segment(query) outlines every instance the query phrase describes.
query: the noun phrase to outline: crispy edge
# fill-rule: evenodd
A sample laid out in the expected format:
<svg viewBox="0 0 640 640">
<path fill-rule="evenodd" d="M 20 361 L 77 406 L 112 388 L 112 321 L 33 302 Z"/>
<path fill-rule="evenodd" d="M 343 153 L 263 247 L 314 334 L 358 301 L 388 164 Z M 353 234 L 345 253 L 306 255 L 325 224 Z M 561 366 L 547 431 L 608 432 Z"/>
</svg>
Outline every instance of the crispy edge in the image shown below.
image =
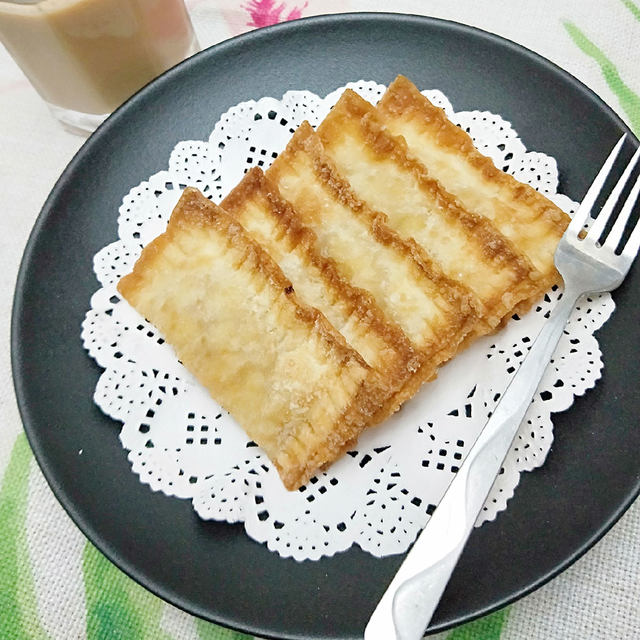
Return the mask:
<svg viewBox="0 0 640 640">
<path fill-rule="evenodd" d="M 354 215 L 366 223 L 373 238 L 378 242 L 393 249 L 405 258 L 409 258 L 432 284 L 434 288 L 454 310 L 449 326 L 440 331 L 439 338 L 430 350 L 415 347 L 425 358 L 423 381 L 433 379 L 438 366 L 454 355 L 463 339 L 469 332 L 476 329 L 481 321 L 475 296 L 462 284 L 446 276 L 415 241 L 404 239 L 386 224 L 387 216 L 370 208 L 355 195 L 347 181 L 341 177 L 332 161 L 325 152 L 318 136 L 309 123 L 305 121 L 295 132 L 286 149 L 274 162 L 267 172 L 267 177 L 277 184 L 284 164 L 291 162 L 290 158 L 299 152 L 307 154 L 311 159 L 314 171 L 318 179 L 336 200 L 351 210 Z"/>
<path fill-rule="evenodd" d="M 399 75 L 390 85 L 377 106 L 378 111 L 392 116 L 411 114 L 419 118 L 427 131 L 439 146 L 464 157 L 470 166 L 479 171 L 484 178 L 507 190 L 514 202 L 520 202 L 532 211 L 536 216 L 545 220 L 553 233 L 560 239 L 570 220 L 569 216 L 542 194 L 529 185 L 518 181 L 512 176 L 497 168 L 491 159 L 477 151 L 469 134 L 449 120 L 444 111 L 431 103 L 407 77 Z M 526 299 L 516 308 L 527 309 L 539 294 L 551 286 L 561 282 L 561 278 L 552 263 L 548 273 L 541 273 L 537 290 L 532 299 Z"/>
<path fill-rule="evenodd" d="M 363 138 L 371 152 L 380 157 L 389 158 L 413 175 L 423 191 L 452 224 L 460 224 L 471 240 L 479 244 L 483 256 L 498 269 L 508 269 L 513 275 L 514 282 L 503 294 L 488 301 L 478 301 L 482 306 L 482 314 L 485 321 L 484 326 L 478 326 L 478 335 L 491 331 L 503 318 L 511 315 L 519 303 L 538 293 L 537 281 L 541 275 L 533 266 L 527 257 L 509 240 L 502 235 L 488 219 L 465 209 L 456 198 L 444 189 L 440 183 L 429 175 L 427 167 L 413 157 L 404 139 L 390 134 L 379 119 L 373 106 L 349 88 L 343 94 L 330 113 L 318 128 L 318 134 L 323 142 L 340 135 L 340 122 L 342 117 L 349 117 L 358 124 Z M 504 302 L 503 295 L 510 293 L 508 302 Z M 426 255 L 426 248 L 416 243 Z"/>
<path fill-rule="evenodd" d="M 242 208 L 247 200 L 260 199 L 266 208 L 266 215 L 270 215 L 275 222 L 279 233 L 286 238 L 288 247 L 301 249 L 306 259 L 319 273 L 326 287 L 342 300 L 349 314 L 354 314 L 369 332 L 375 334 L 385 344 L 387 353 L 381 367 L 372 371 L 370 392 L 375 396 L 384 399 L 382 406 L 372 418 L 369 426 L 380 422 L 399 409 L 401 403 L 413 395 L 420 386 L 424 373 L 418 374 L 424 360 L 422 354 L 416 352 L 408 338 L 399 326 L 386 318 L 369 292 L 354 286 L 341 276 L 333 259 L 323 256 L 317 248 L 317 237 L 314 231 L 304 224 L 292 204 L 282 197 L 276 185 L 264 175 L 261 169 L 255 167 L 249 171 L 221 204 L 225 211 L 240 218 Z"/>
<path fill-rule="evenodd" d="M 245 231 L 231 216 L 206 198 L 196 189 L 188 187 L 183 193 L 172 214 L 166 231 L 145 247 L 132 272 L 121 279 L 116 287 L 121 295 L 135 306 L 136 291 L 144 285 L 144 272 L 153 269 L 154 263 L 181 228 L 205 227 L 214 229 L 225 236 L 229 245 L 242 250 L 244 254 L 244 262 L 259 272 L 268 285 L 287 298 L 290 304 L 294 305 L 296 317 L 308 326 L 311 332 L 316 332 L 329 349 L 336 351 L 340 365 L 358 364 L 365 371 L 370 369 L 358 353 L 349 346 L 344 339 L 318 310 L 305 304 L 298 300 L 291 284 L 274 261 Z M 336 421 L 334 431 L 330 432 L 326 442 L 306 462 L 285 469 L 275 464 L 286 488 L 292 491 L 305 483 L 321 466 L 334 461 L 368 424 L 378 408 L 367 387 L 365 378 L 359 385 L 349 404 Z"/>
</svg>

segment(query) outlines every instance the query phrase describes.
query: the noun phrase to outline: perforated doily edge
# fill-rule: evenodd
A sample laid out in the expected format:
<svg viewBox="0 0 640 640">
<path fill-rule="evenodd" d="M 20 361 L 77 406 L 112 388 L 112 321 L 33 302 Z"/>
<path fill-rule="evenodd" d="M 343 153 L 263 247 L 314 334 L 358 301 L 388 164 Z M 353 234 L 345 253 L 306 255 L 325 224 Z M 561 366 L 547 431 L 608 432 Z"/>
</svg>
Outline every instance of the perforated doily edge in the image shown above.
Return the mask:
<svg viewBox="0 0 640 640">
<path fill-rule="evenodd" d="M 539 463 L 534 465 L 530 468 L 524 469 L 519 469 L 515 471 L 518 478 L 505 502 L 505 506 L 494 513 L 492 517 L 483 519 L 483 522 L 495 520 L 499 512 L 506 508 L 506 503 L 512 498 L 519 483 L 521 471 L 531 471 L 541 466 L 546 461 L 550 448 L 550 446 L 546 454 L 543 459 L 539 460 Z M 341 548 L 332 550 L 330 553 L 322 553 L 317 557 L 329 557 L 348 549 L 351 544 L 355 544 L 363 548 L 361 544 L 356 539 L 343 549 Z M 279 549 L 273 549 L 267 539 L 263 539 L 254 535 L 255 534 L 249 534 L 253 539 L 260 543 L 266 543 L 271 550 L 276 550 L 282 557 L 295 557 L 294 555 L 288 556 Z M 574 395 L 574 398 L 583 395 L 588 389 L 593 388 L 602 375 L 602 369 L 600 369 L 598 375 L 593 384 L 579 393 Z M 168 169 L 157 173 L 152 176 L 145 182 L 150 183 L 155 179 L 160 179 L 160 177 L 169 174 Z M 168 495 L 172 495 L 161 489 L 155 489 L 138 473 L 134 472 L 142 483 L 145 484 L 154 490 L 160 490 Z M 97 403 L 105 413 L 114 419 L 124 424 L 122 420 L 107 410 L 99 403 Z M 205 518 L 211 520 L 223 522 L 238 522 L 238 519 L 220 518 Z M 380 554 L 378 557 L 403 553 L 405 550 L 400 550 L 396 552 Z M 138 185 L 130 190 L 128 196 L 132 194 L 141 185 Z M 173 496 L 176 497 L 180 497 L 180 499 L 190 499 L 193 506 L 193 497 L 187 497 Z M 369 549 L 364 549 L 373 555 L 379 555 Z M 120 237 L 120 241 L 127 242 L 124 238 Z M 200 144 L 204 141 L 192 141 Z M 177 149 L 178 145 L 177 144 L 172 153 Z M 102 375 L 107 373 L 106 368 Z M 247 529 L 246 522 L 245 523 L 245 530 Z M 181 141 L 181 144 L 188 141 Z M 83 343 L 87 349 L 87 345 L 83 342 Z M 256 101 L 251 101 L 252 103 L 256 103 Z M 199 517 L 203 517 L 200 513 Z"/>
</svg>

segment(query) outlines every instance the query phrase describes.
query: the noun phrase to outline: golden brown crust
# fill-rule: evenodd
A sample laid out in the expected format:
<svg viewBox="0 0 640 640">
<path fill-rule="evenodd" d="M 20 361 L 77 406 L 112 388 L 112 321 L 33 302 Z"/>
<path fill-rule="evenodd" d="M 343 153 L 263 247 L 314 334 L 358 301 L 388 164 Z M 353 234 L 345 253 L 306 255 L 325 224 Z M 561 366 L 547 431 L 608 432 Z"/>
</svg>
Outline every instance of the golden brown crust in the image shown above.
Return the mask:
<svg viewBox="0 0 640 640">
<path fill-rule="evenodd" d="M 479 315 L 480 311 L 475 297 L 467 286 L 463 283 L 448 277 L 437 263 L 411 238 L 402 238 L 388 223 L 388 216 L 378 211 L 374 211 L 355 195 L 348 182 L 341 177 L 335 165 L 324 151 L 319 136 L 303 123 L 301 127 L 306 152 L 312 157 L 317 174 L 331 191 L 336 199 L 348 206 L 356 215 L 369 222 L 372 235 L 379 243 L 393 248 L 398 254 L 410 258 L 420 268 L 439 295 L 445 298 L 452 308 L 451 324 L 446 329 L 440 328 L 443 343 L 454 341 L 460 333 L 468 333 L 480 320 Z"/>
<path fill-rule="evenodd" d="M 259 168 L 253 168 L 223 202 L 222 207 L 237 218 L 242 205 L 237 199 L 245 200 L 257 196 L 265 199 L 269 207 L 267 211 L 277 222 L 281 233 L 287 238 L 290 249 L 294 247 L 301 248 L 309 262 L 321 275 L 325 283 L 348 308 L 349 312 L 355 314 L 366 327 L 367 332 L 379 335 L 392 351 L 400 356 L 403 363 L 402 368 L 410 364 L 416 356 L 408 338 L 397 324 L 387 320 L 369 292 L 354 286 L 339 274 L 334 260 L 321 254 L 317 248 L 317 237 L 313 230 L 302 223 L 300 217 L 290 203 L 283 199 L 275 184 L 267 178 Z"/>
<path fill-rule="evenodd" d="M 536 253 L 535 233 L 549 245 L 563 233 L 568 218 L 543 196 L 495 168 L 492 162 L 476 151 L 469 137 L 422 97 L 407 79 L 399 76 L 376 109 L 348 90 L 316 132 L 305 121 L 266 174 L 253 168 L 218 208 L 195 189 L 187 188 L 173 211 L 167 230 L 144 249 L 131 274 L 121 279 L 117 290 L 163 333 L 182 361 L 220 403 L 224 405 L 271 458 L 288 490 L 296 488 L 351 447 L 364 429 L 388 417 L 426 381 L 435 377 L 437 368 L 476 337 L 496 330 L 511 314 L 527 308 L 558 277 L 546 254 Z M 454 189 L 451 195 L 435 177 L 435 168 L 416 152 L 416 144 L 425 139 L 461 162 L 462 180 L 470 176 L 501 191 L 495 217 L 468 206 Z M 523 214 L 502 226 L 512 208 Z M 522 243 L 523 230 L 530 222 L 536 227 Z M 437 220 L 424 224 L 425 215 Z"/>
<path fill-rule="evenodd" d="M 239 224 L 223 210 L 207 199 L 195 188 L 187 187 L 173 211 L 166 231 L 145 247 L 131 274 L 125 276 L 118 282 L 117 290 L 128 300 L 136 289 L 143 285 L 144 272 L 153 269 L 153 262 L 171 242 L 179 228 L 209 227 L 226 236 L 230 245 L 243 247 L 243 260 L 253 265 L 273 288 L 283 292 L 296 308 L 296 315 L 304 323 L 315 328 L 326 342 L 336 348 L 344 359 L 354 358 L 363 366 L 367 366 L 361 356 L 347 345 L 344 339 L 318 310 L 302 303 L 297 299 L 291 283 L 284 275 L 279 267 L 263 249 L 259 244 L 250 238 Z"/>
<path fill-rule="evenodd" d="M 266 252 L 227 214 L 194 189 L 187 189 L 174 210 L 166 231 L 145 248 L 132 273 L 121 279 L 117 289 L 127 300 L 160 329 L 183 362 L 210 391 L 238 419 L 247 431 L 269 454 L 278 469 L 287 488 L 294 489 L 307 481 L 320 466 L 333 460 L 351 440 L 367 426 L 380 407 L 366 386 L 370 368 L 319 311 L 300 302 L 290 282 Z M 284 332 L 265 343 L 278 367 L 277 373 L 250 353 L 262 354 L 260 344 L 242 342 L 242 332 L 253 332 L 254 338 L 260 340 L 262 328 L 251 323 L 269 321 L 272 330 Z M 311 362 L 316 369 L 314 383 L 286 377 L 294 357 L 297 368 Z M 294 406 L 287 423 L 260 424 L 269 420 L 262 412 L 270 401 L 270 415 L 280 416 Z M 261 403 L 255 407 L 250 385 L 253 368 L 260 383 Z M 237 335 L 223 334 L 211 317 L 214 313 L 228 326 L 238 326 Z M 218 287 L 222 293 L 234 295 L 236 304 L 221 304 L 215 295 Z M 182 286 L 200 278 L 207 278 L 207 291 Z M 242 368 L 237 374 L 219 365 L 217 358 L 224 358 L 227 365 L 239 362 Z M 214 269 L 237 280 L 231 283 L 211 274 Z M 253 291 L 240 290 L 236 283 L 250 283 Z M 228 345 L 233 338 L 240 346 L 238 352 Z M 245 392 L 236 380 L 244 380 L 250 386 Z M 285 354 L 278 352 L 281 339 L 286 342 Z M 283 397 L 283 403 L 274 405 L 273 396 Z M 194 334 L 193 327 L 206 327 L 206 331 Z M 318 397 L 326 397 L 326 407 Z M 304 397 L 312 404 L 303 406 Z M 308 431 L 308 440 L 300 430 Z M 253 350 L 247 355 L 246 346 Z"/>
<path fill-rule="evenodd" d="M 337 172 L 333 164 L 324 152 L 318 136 L 306 121 L 296 131 L 285 151 L 281 153 L 267 172 L 267 177 L 282 188 L 289 176 L 295 176 L 303 164 L 311 165 L 313 172 L 312 180 L 327 194 L 327 203 L 335 202 L 345 206 L 345 215 L 354 217 L 362 222 L 373 242 L 389 248 L 394 261 L 410 264 L 417 273 L 417 280 L 421 289 L 444 306 L 440 320 L 433 329 L 434 337 L 412 337 L 413 346 L 424 358 L 422 380 L 432 379 L 438 366 L 454 354 L 464 335 L 477 325 L 479 318 L 471 295 L 463 285 L 445 276 L 439 268 L 413 241 L 404 240 L 386 224 L 384 215 L 372 210 L 354 195 L 348 184 Z M 287 197 L 294 200 L 294 205 L 304 218 L 305 224 L 314 225 L 319 228 L 325 224 L 321 217 L 314 218 L 314 205 L 305 203 L 303 198 L 287 193 Z M 336 263 L 345 260 L 348 256 L 332 255 Z"/>
<path fill-rule="evenodd" d="M 398 114 L 417 113 L 437 138 L 440 146 L 447 147 L 466 156 L 469 164 L 477 168 L 489 179 L 504 186 L 512 192 L 514 200 L 523 200 L 528 207 L 534 208 L 537 214 L 548 219 L 550 226 L 556 227 L 561 236 L 568 223 L 568 216 L 547 198 L 529 185 L 519 182 L 512 176 L 495 167 L 491 159 L 483 155 L 476 149 L 470 136 L 462 129 L 451 122 L 442 109 L 436 107 L 405 77 L 400 74 L 389 87 L 378 105 L 379 112 Z"/>
<path fill-rule="evenodd" d="M 280 194 L 276 186 L 256 167 L 249 171 L 221 204 L 267 251 L 282 254 L 296 254 L 299 271 L 290 270 L 287 274 L 295 291 L 304 297 L 305 303 L 320 310 L 327 317 L 336 317 L 334 325 L 341 333 L 348 329 L 343 335 L 353 348 L 361 354 L 372 368 L 369 387 L 370 393 L 383 404 L 370 423 L 380 422 L 397 410 L 406 397 L 406 390 L 418 389 L 414 380 L 424 358 L 414 350 L 409 340 L 400 327 L 386 319 L 369 292 L 354 286 L 340 275 L 334 260 L 321 254 L 317 247 L 317 238 L 312 229 L 303 224 L 298 213 Z M 320 292 L 305 286 L 309 279 L 321 286 Z M 279 265 L 286 270 L 282 260 Z"/>
<path fill-rule="evenodd" d="M 459 271 L 460 257 L 453 261 L 453 267 L 445 268 L 441 262 L 443 254 L 426 238 L 416 244 L 425 255 L 439 261 L 443 270 L 473 291 L 485 322 L 478 330 L 480 334 L 496 326 L 521 301 L 531 296 L 536 289 L 535 282 L 538 275 L 527 258 L 485 218 L 467 210 L 435 180 L 430 176 L 427 168 L 410 154 L 404 140 L 392 135 L 384 128 L 372 106 L 351 90 L 347 90 L 318 129 L 318 134 L 326 151 L 335 159 L 346 131 L 353 132 L 360 147 L 364 146 L 373 166 L 377 162 L 391 162 L 400 175 L 411 176 L 423 194 L 421 205 L 430 209 L 429 216 L 435 216 L 448 228 L 464 236 L 467 249 L 476 256 L 473 270 Z M 484 275 L 502 273 L 509 286 L 504 288 L 498 287 L 488 292 L 484 289 L 486 282 Z M 396 221 L 389 211 L 385 211 L 387 223 L 397 230 L 403 229 L 404 220 Z M 424 211 L 417 211 L 410 225 L 418 223 Z"/>
<path fill-rule="evenodd" d="M 521 183 L 495 166 L 491 159 L 483 155 L 476 149 L 470 136 L 447 118 L 443 110 L 435 106 L 405 77 L 400 75 L 389 87 L 377 107 L 377 112 L 382 122 L 398 135 L 407 130 L 407 125 L 411 125 L 412 135 L 402 138 L 414 152 L 423 147 L 425 139 L 441 150 L 448 152 L 463 164 L 465 171 L 473 172 L 480 180 L 489 182 L 500 191 L 500 199 L 507 205 L 522 206 L 527 212 L 527 219 L 515 215 L 500 217 L 498 209 L 494 215 L 489 209 L 492 221 L 496 228 L 508 236 L 517 250 L 528 256 L 523 240 L 531 234 L 532 222 L 541 225 L 541 232 L 559 240 L 569 222 L 569 217 L 557 206 L 529 185 Z M 548 255 L 544 260 L 538 260 L 536 255 L 530 253 L 530 259 L 540 274 L 536 289 L 529 298 L 529 305 L 546 289 L 561 280 L 552 261 L 553 242 Z M 528 305 L 525 299 L 522 308 Z"/>
</svg>

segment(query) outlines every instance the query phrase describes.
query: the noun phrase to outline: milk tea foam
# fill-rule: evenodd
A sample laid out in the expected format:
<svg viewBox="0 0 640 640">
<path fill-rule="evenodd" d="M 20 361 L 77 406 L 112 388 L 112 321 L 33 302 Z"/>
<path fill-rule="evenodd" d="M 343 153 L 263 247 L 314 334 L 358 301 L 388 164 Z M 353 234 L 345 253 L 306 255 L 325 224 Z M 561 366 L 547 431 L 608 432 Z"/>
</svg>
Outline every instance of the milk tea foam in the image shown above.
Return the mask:
<svg viewBox="0 0 640 640">
<path fill-rule="evenodd" d="M 197 44 L 183 0 L 44 0 L 34 3 L 0 1 L 0 38 L 41 96 L 52 105 L 88 114 L 108 114 L 142 86 L 168 68 L 197 51 Z"/>
</svg>

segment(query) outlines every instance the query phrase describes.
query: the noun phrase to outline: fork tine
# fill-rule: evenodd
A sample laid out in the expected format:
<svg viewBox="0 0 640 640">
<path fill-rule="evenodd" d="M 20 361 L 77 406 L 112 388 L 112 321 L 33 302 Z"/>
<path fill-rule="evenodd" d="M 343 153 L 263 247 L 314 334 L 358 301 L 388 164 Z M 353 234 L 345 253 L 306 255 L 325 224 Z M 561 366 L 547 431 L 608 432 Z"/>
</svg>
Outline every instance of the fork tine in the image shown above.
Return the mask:
<svg viewBox="0 0 640 640">
<path fill-rule="evenodd" d="M 575 235 L 580 232 L 589 216 L 597 198 L 624 142 L 626 134 L 623 135 L 614 147 L 589 188 L 573 218 L 567 230 Z"/>
<path fill-rule="evenodd" d="M 589 230 L 587 237 L 591 240 L 596 241 L 599 239 L 608 221 L 611 216 L 623 190 L 640 156 L 640 148 L 635 154 L 625 169 L 622 175 L 612 190 L 594 223 Z M 625 219 L 622 225 L 622 229 L 626 223 Z M 619 217 L 617 222 L 621 222 Z M 620 231 L 621 236 L 622 230 Z"/>
<path fill-rule="evenodd" d="M 636 256 L 640 248 L 640 218 L 636 223 L 636 224 L 632 233 L 623 250 L 621 255 L 631 262 Z M 625 204 L 625 211 L 628 207 L 627 217 L 629 216 L 637 199 L 640 192 L 640 178 L 639 176 Z"/>
<path fill-rule="evenodd" d="M 604 246 L 613 250 L 618 246 L 631 213 L 640 188 L 640 184 L 638 180 L 632 189 L 613 226 L 608 235 Z M 627 181 L 635 165 L 640 158 L 640 147 L 639 147 L 625 171 L 619 182 L 616 186 L 616 190 L 621 183 Z M 619 192 L 616 197 L 619 197 Z"/>
</svg>

